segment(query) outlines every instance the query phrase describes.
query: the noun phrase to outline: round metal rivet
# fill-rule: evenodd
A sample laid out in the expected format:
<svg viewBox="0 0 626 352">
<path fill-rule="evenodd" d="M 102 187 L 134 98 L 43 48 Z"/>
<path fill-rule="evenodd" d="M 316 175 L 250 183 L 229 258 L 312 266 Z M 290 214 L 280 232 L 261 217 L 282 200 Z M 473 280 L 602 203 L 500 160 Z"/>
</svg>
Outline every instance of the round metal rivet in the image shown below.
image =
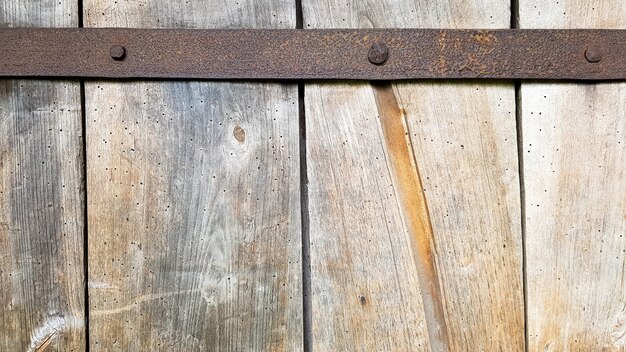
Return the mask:
<svg viewBox="0 0 626 352">
<path fill-rule="evenodd" d="M 585 57 L 588 62 L 592 63 L 596 63 L 602 60 L 602 52 L 599 48 L 591 46 L 591 47 L 587 48 L 585 52 Z"/>
<path fill-rule="evenodd" d="M 389 56 L 389 49 L 385 44 L 376 42 L 372 45 L 368 53 L 368 57 L 369 61 L 373 64 L 378 65 L 384 64 L 387 60 Z"/>
<path fill-rule="evenodd" d="M 125 58 L 126 50 L 123 46 L 116 45 L 111 47 L 109 52 L 112 59 L 117 60 L 122 60 Z"/>
</svg>

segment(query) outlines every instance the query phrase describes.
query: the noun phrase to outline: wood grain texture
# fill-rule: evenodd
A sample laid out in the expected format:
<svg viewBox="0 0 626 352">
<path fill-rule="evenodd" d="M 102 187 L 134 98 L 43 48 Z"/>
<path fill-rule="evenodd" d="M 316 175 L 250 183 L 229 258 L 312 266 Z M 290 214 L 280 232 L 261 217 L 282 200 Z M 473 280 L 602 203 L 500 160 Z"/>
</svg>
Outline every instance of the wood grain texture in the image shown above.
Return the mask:
<svg viewBox="0 0 626 352">
<path fill-rule="evenodd" d="M 78 7 L 77 2 L 69 0 L 22 0 L 18 1 L 12 0 L 2 0 L 0 8 L 0 28 L 24 27 L 51 28 L 73 28 L 78 27 Z"/>
<path fill-rule="evenodd" d="M 90 328 L 92 350 L 269 351 L 302 351 L 301 225 L 300 218 L 298 108 L 297 86 L 272 83 L 172 82 L 133 83 L 95 82 L 86 86 L 88 185 Z M 220 28 L 224 27 L 277 28 L 295 28 L 295 3 L 281 1 L 265 2 L 243 1 L 235 2 L 164 1 L 132 2 L 85 1 L 86 23 L 91 26 Z"/>
<path fill-rule="evenodd" d="M 521 89 L 522 133 L 524 173 L 528 304 L 528 331 L 529 351 L 626 351 L 626 138 L 626 83 L 598 84 L 558 84 L 523 83 Z M 569 0 L 548 3 L 536 0 L 520 2 L 520 28 L 626 28 L 626 2 L 620 0 L 598 1 Z"/>
<path fill-rule="evenodd" d="M 0 351 L 82 351 L 85 345 L 84 312 L 83 235 L 84 231 L 83 210 L 83 148 L 80 103 L 80 87 L 78 82 L 28 80 L 2 80 L 0 86 Z M 32 2 L 0 0 L 0 27 L 77 27 L 76 3 L 71 1 L 42 1 Z"/>
<path fill-rule="evenodd" d="M 305 91 L 312 289 L 313 345 L 320 350 L 384 350 L 519 351 L 524 349 L 524 329 L 520 201 L 513 84 L 504 83 L 405 83 L 373 86 L 365 83 L 336 83 L 308 84 Z M 479 1 L 471 3 L 459 1 L 428 2 L 400 1 L 324 2 L 304 1 L 304 28 L 433 27 L 471 28 L 507 28 L 510 20 L 508 1 Z"/>
<path fill-rule="evenodd" d="M 306 84 L 307 154 L 309 198 L 312 307 L 312 340 L 315 350 L 327 351 L 410 350 L 429 350 L 428 335 L 415 264 L 411 251 L 409 234 L 405 229 L 393 182 L 387 164 L 385 142 L 377 116 L 377 106 L 371 85 L 363 83 Z"/>
</svg>

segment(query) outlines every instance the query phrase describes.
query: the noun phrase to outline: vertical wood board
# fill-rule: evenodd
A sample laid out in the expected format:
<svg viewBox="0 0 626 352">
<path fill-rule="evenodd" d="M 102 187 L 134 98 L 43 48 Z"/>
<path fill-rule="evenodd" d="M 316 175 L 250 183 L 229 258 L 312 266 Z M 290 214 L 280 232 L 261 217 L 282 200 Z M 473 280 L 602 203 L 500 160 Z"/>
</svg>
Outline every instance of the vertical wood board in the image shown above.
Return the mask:
<svg viewBox="0 0 626 352">
<path fill-rule="evenodd" d="M 0 247 L 2 251 L 0 260 L 0 351 L 81 351 L 85 345 L 84 310 L 83 238 L 84 230 L 83 148 L 81 116 L 80 87 L 78 82 L 33 80 L 1 80 L 0 85 Z M 78 23 L 76 3 L 69 1 L 44 1 L 32 2 L 1 0 L 0 5 L 0 27 L 76 27 Z"/>
<path fill-rule="evenodd" d="M 271 83 L 182 82 L 92 82 L 86 86 L 89 238 L 90 345 L 93 350 L 126 350 L 133 349 L 203 351 L 277 350 L 294 351 L 302 349 L 301 237 L 299 175 L 298 104 L 297 86 Z M 85 1 L 86 25 L 97 27 L 198 28 L 291 28 L 295 26 L 295 4 L 287 1 L 229 3 L 194 1 L 119 2 Z"/>
<path fill-rule="evenodd" d="M 511 83 L 405 82 L 395 84 L 335 83 L 307 84 L 305 92 L 312 287 L 313 345 L 321 350 L 343 349 L 356 343 L 356 350 L 497 350 L 518 351 L 524 349 L 524 327 L 520 201 L 516 136 L 514 87 Z M 436 27 L 457 28 L 508 28 L 510 19 L 509 3 L 505 1 L 460 2 L 364 1 L 356 3 L 303 1 L 304 28 Z"/>
<path fill-rule="evenodd" d="M 523 83 L 521 87 L 522 136 L 524 173 L 528 304 L 528 331 L 529 351 L 625 351 L 626 344 L 626 138 L 626 83 Z M 626 28 L 626 2 L 618 0 L 600 1 L 566 0 L 555 4 L 533 0 L 520 3 L 520 28 Z"/>
</svg>

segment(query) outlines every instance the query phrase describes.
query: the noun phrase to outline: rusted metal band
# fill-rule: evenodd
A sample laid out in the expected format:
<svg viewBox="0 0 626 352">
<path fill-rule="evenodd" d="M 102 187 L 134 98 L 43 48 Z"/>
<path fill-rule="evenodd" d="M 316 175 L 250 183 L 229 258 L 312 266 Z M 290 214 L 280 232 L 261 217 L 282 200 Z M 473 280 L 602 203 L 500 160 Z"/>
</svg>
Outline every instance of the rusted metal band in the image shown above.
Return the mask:
<svg viewBox="0 0 626 352">
<path fill-rule="evenodd" d="M 174 78 L 185 79 L 348 79 L 371 80 L 428 79 L 466 79 L 470 78 L 521 79 L 626 80 L 626 30 L 489 30 L 415 29 L 303 30 L 227 30 L 103 29 L 21 29 L 0 29 L 0 77 Z"/>
</svg>

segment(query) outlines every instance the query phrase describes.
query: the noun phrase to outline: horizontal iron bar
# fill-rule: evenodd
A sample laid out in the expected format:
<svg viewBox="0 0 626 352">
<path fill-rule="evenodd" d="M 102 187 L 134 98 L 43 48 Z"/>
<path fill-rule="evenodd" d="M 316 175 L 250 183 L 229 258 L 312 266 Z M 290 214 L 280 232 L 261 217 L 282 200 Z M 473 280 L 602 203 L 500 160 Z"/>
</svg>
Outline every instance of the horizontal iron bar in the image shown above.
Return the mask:
<svg viewBox="0 0 626 352">
<path fill-rule="evenodd" d="M 269 30 L 123 29 L 104 28 L 56 29 L 13 28 L 0 30 L 0 77 L 168 78 L 189 79 L 345 79 L 372 80 L 493 78 L 502 79 L 626 80 L 626 30 L 466 30 L 444 29 L 389 29 Z"/>
</svg>

